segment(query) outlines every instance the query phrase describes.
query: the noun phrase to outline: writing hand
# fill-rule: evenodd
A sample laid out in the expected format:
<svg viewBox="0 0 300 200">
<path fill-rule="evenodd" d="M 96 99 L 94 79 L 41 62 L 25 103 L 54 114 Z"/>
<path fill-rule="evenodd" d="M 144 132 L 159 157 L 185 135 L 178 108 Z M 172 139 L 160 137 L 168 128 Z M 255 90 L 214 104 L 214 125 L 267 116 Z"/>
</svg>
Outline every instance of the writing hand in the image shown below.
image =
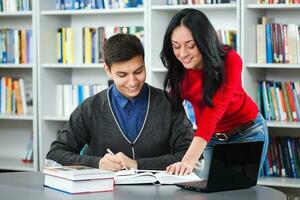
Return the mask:
<svg viewBox="0 0 300 200">
<path fill-rule="evenodd" d="M 115 156 L 108 153 L 104 155 L 105 156 L 101 158 L 99 162 L 99 168 L 102 169 L 112 171 L 116 171 L 114 172 L 122 170 L 123 166 L 123 165 L 119 160 L 115 158 Z"/>
<path fill-rule="evenodd" d="M 116 159 L 124 165 L 122 166 L 124 166 L 129 169 L 131 169 L 132 168 L 137 169 L 137 164 L 136 160 L 134 160 L 126 156 L 124 153 L 120 152 L 116 154 L 115 155 Z"/>
</svg>

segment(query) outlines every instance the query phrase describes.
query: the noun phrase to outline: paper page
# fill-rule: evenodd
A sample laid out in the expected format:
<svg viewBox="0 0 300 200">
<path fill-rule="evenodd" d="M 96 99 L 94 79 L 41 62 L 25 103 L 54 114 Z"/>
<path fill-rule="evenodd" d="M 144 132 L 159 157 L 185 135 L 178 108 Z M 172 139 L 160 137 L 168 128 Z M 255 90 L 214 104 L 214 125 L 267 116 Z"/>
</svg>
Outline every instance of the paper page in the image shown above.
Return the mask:
<svg viewBox="0 0 300 200">
<path fill-rule="evenodd" d="M 198 181 L 203 180 L 199 177 L 194 173 L 192 173 L 188 175 L 183 176 L 173 175 L 169 174 L 165 172 L 161 172 L 163 173 L 156 173 L 155 176 L 160 183 L 163 184 L 173 184 L 181 182 L 194 181 Z"/>
<path fill-rule="evenodd" d="M 114 177 L 115 181 L 115 184 L 119 185 L 122 184 L 148 184 L 155 183 L 157 181 L 155 176 L 150 172 L 146 172 L 144 173 L 137 173 L 132 175 L 128 175 L 116 176 Z"/>
</svg>

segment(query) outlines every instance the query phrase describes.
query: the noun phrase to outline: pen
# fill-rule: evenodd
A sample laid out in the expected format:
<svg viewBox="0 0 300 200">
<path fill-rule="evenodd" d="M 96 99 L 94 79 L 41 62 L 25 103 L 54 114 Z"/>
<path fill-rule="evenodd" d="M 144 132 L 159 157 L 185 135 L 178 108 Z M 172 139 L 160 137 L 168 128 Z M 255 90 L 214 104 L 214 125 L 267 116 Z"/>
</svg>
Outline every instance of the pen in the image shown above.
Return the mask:
<svg viewBox="0 0 300 200">
<path fill-rule="evenodd" d="M 108 148 L 107 147 L 107 152 L 112 155 L 114 156 L 115 154 Z M 125 166 L 123 166 L 123 169 L 127 170 L 129 169 Z"/>
</svg>

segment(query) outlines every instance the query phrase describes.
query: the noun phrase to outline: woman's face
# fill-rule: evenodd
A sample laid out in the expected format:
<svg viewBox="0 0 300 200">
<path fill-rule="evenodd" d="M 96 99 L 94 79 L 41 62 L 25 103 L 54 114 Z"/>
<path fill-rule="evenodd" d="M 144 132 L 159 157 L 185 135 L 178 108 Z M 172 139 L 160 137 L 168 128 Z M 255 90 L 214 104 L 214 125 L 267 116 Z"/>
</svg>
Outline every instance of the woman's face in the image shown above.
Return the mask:
<svg viewBox="0 0 300 200">
<path fill-rule="evenodd" d="M 203 65 L 202 58 L 202 56 L 200 52 L 197 47 L 191 32 L 189 29 L 182 25 L 174 29 L 173 34 L 172 32 L 171 38 L 172 46 L 174 54 L 176 57 L 183 65 L 186 69 L 202 69 Z"/>
</svg>

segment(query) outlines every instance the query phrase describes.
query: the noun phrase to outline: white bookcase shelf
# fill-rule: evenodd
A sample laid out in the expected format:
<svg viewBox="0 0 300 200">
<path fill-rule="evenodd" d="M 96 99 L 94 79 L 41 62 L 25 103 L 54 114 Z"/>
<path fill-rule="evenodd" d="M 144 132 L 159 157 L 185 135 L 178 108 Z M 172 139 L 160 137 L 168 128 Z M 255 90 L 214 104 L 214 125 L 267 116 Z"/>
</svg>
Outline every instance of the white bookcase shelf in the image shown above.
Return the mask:
<svg viewBox="0 0 300 200">
<path fill-rule="evenodd" d="M 6 64 L 1 63 L 0 65 L 0 69 L 3 68 L 9 68 L 7 69 L 11 68 L 26 69 L 30 69 L 34 67 L 34 64 L 16 64 L 4 63 Z"/>
<path fill-rule="evenodd" d="M 20 11 L 16 12 L 0 12 L 0 17 L 29 17 L 27 16 L 31 17 L 32 15 L 32 11 Z"/>
<path fill-rule="evenodd" d="M 270 80 L 287 81 L 285 80 L 295 81 L 300 79 L 300 64 L 288 64 L 278 63 L 266 64 L 256 63 L 256 26 L 260 17 L 266 16 L 272 18 L 275 23 L 291 24 L 296 24 L 300 25 L 300 16 L 299 14 L 300 4 L 257 4 L 255 0 L 251 0 L 247 1 L 241 1 L 241 52 L 245 65 L 243 72 L 243 84 L 248 94 L 255 100 L 257 100 L 257 81 L 264 80 Z M 299 131 L 300 126 L 300 122 L 270 121 L 266 121 L 269 128 L 269 134 L 272 136 L 283 136 L 300 137 Z M 270 177 L 260 177 L 258 183 L 262 185 L 281 187 L 287 187 L 300 188 L 300 179 L 296 178 Z"/>
<path fill-rule="evenodd" d="M 247 8 L 252 9 L 263 9 L 268 10 L 281 9 L 279 10 L 285 9 L 289 10 L 294 9 L 300 9 L 300 4 L 249 4 L 248 3 Z"/>
<path fill-rule="evenodd" d="M 264 68 L 281 69 L 300 69 L 300 64 L 278 64 L 280 63 L 276 64 L 267 64 L 251 63 L 247 63 L 245 66 L 248 68 Z"/>
<path fill-rule="evenodd" d="M 1 157 L 0 158 L 0 165 L 2 170 L 8 170 L 25 171 L 33 171 L 35 170 L 33 164 L 34 163 L 26 163 L 22 162 L 21 157 L 17 158 Z"/>
<path fill-rule="evenodd" d="M 0 116 L 0 120 L 27 120 L 31 121 L 34 120 L 34 116 L 29 114 L 25 115 L 25 114 L 20 115 L 14 114 L 1 114 Z"/>
<path fill-rule="evenodd" d="M 37 38 L 36 31 L 36 27 L 37 23 L 36 18 L 36 7 L 34 3 L 31 11 L 4 12 L 0 12 L 0 25 L 1 29 L 28 29 L 32 30 L 32 36 L 33 40 L 32 45 L 33 53 L 32 57 L 33 59 L 32 63 L 26 64 L 22 64 L 0 63 L 0 77 L 6 76 L 23 78 L 25 86 L 25 90 L 30 91 L 33 105 L 28 107 L 28 114 L 21 115 L 17 114 L 0 114 L 0 166 L 0 170 L 33 171 L 38 170 L 38 130 L 37 126 L 38 122 L 37 113 L 38 104 L 37 99 L 37 62 L 36 39 Z M 33 163 L 23 163 L 22 160 L 25 156 L 27 149 L 27 145 L 30 140 L 32 134 L 33 138 Z"/>
</svg>

